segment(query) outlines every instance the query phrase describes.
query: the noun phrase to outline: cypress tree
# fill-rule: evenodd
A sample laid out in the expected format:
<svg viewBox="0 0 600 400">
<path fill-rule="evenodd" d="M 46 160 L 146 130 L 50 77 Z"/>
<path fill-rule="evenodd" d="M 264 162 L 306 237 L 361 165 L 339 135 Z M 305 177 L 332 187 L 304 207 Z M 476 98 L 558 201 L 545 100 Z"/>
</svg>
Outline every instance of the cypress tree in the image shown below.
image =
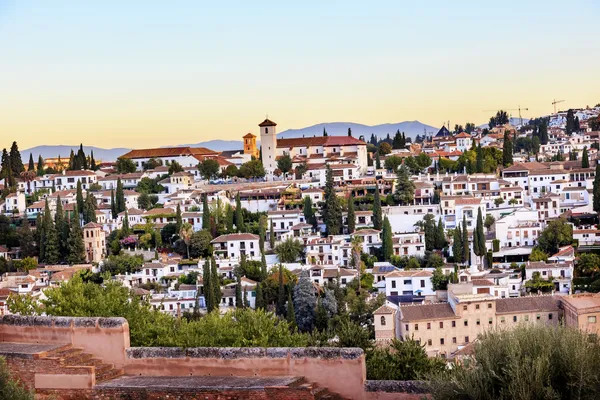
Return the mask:
<svg viewBox="0 0 600 400">
<path fill-rule="evenodd" d="M 312 225 L 315 230 L 316 228 L 317 223 L 313 208 L 313 204 L 311 199 L 309 196 L 305 196 L 303 200 L 303 213 L 305 218 L 305 222 Z"/>
<path fill-rule="evenodd" d="M 249 308 L 250 306 L 247 295 L 247 290 L 245 287 L 243 290 L 243 307 L 245 308 Z"/>
<path fill-rule="evenodd" d="M 45 233 L 44 226 L 43 222 L 44 220 L 41 213 L 38 213 L 36 220 L 36 228 L 35 235 L 38 246 L 38 252 L 39 260 L 45 260 Z"/>
<path fill-rule="evenodd" d="M 264 253 L 264 247 L 266 232 L 266 216 L 262 215 L 259 218 L 259 249 L 261 253 Z"/>
<path fill-rule="evenodd" d="M 76 208 L 74 214 L 71 219 L 70 224 L 70 230 L 67 243 L 68 251 L 67 261 L 71 264 L 77 264 L 85 262 L 85 248 L 83 240 L 83 235 L 80 223 L 79 214 L 78 210 Z"/>
<path fill-rule="evenodd" d="M 289 290 L 288 293 L 287 308 L 286 315 L 286 319 L 289 325 L 292 330 L 295 330 L 297 326 L 294 307 L 292 299 L 291 290 Z"/>
<path fill-rule="evenodd" d="M 383 223 L 382 240 L 382 244 L 383 256 L 385 261 L 389 261 L 393 253 L 393 247 L 392 230 L 391 225 L 387 216 L 385 216 Z"/>
<path fill-rule="evenodd" d="M 462 263 L 463 261 L 464 254 L 462 246 L 462 234 L 460 224 L 456 224 L 458 225 L 454 231 L 453 238 L 452 250 L 455 263 Z"/>
<path fill-rule="evenodd" d="M 335 191 L 332 171 L 329 165 L 327 165 L 326 170 L 325 200 L 322 214 L 328 235 L 337 235 L 341 233 L 341 226 L 342 212 L 339 200 Z"/>
<path fill-rule="evenodd" d="M 355 212 L 354 201 L 352 197 L 351 196 L 348 200 L 347 222 L 348 233 L 350 234 L 354 232 L 356 227 L 356 217 Z"/>
<path fill-rule="evenodd" d="M 214 295 L 211 285 L 211 273 L 210 262 L 208 258 L 205 261 L 203 268 L 203 289 L 207 311 L 208 312 L 212 312 L 214 303 L 213 299 Z"/>
<path fill-rule="evenodd" d="M 481 147 L 481 143 L 477 146 L 476 155 L 476 172 L 478 173 L 482 173 L 484 168 L 484 156 L 483 151 Z"/>
<path fill-rule="evenodd" d="M 47 199 L 46 200 L 44 215 L 44 223 L 43 221 L 44 229 L 44 260 L 46 264 L 57 264 L 60 260 L 60 252 L 58 240 L 58 236 L 54 222 L 52 218 Z"/>
<path fill-rule="evenodd" d="M 463 239 L 462 238 L 463 256 L 463 260 L 464 264 L 469 262 L 470 254 L 470 249 L 468 237 L 468 231 L 467 226 L 466 217 L 463 213 L 462 231 Z"/>
<path fill-rule="evenodd" d="M 176 210 L 176 231 L 178 235 L 180 233 L 183 224 L 182 217 L 181 209 L 179 204 L 178 203 Z"/>
<path fill-rule="evenodd" d="M 484 225 L 482 215 L 481 208 L 478 208 L 477 222 L 476 224 L 477 246 L 478 246 L 477 251 L 477 256 L 481 257 L 485 256 L 487 251 L 486 246 L 484 231 Z"/>
<path fill-rule="evenodd" d="M 91 150 L 90 159 L 90 169 L 96 172 L 97 168 L 93 152 L 93 150 Z"/>
<path fill-rule="evenodd" d="M 512 165 L 513 161 L 513 145 L 508 131 L 505 131 L 504 135 L 503 152 L 503 165 L 506 167 Z"/>
<path fill-rule="evenodd" d="M 265 309 L 266 307 L 265 303 L 264 302 L 264 296 L 261 283 L 258 283 L 256 288 L 256 292 L 255 309 Z"/>
<path fill-rule="evenodd" d="M 582 168 L 589 168 L 590 164 L 589 163 L 589 159 L 588 155 L 587 146 L 585 146 L 583 150 L 582 159 Z"/>
<path fill-rule="evenodd" d="M 12 173 L 13 177 L 17 177 L 22 172 L 25 170 L 22 160 L 20 152 L 16 141 L 14 141 L 11 147 L 9 156 Z"/>
<path fill-rule="evenodd" d="M 116 219 L 118 215 L 118 212 L 116 206 L 114 191 L 115 190 L 111 189 L 111 214 L 113 219 Z"/>
<path fill-rule="evenodd" d="M 275 236 L 274 227 L 272 221 L 270 221 L 269 224 L 269 240 L 270 248 L 272 251 L 275 247 Z"/>
<path fill-rule="evenodd" d="M 66 220 L 60 196 L 57 196 L 57 203 L 55 215 L 55 225 L 59 239 L 59 247 L 60 251 L 61 259 L 66 259 L 68 255 L 68 248 L 67 243 L 69 236 L 70 229 L 68 221 Z"/>
<path fill-rule="evenodd" d="M 236 229 L 236 230 L 239 234 L 239 232 L 244 232 L 245 230 L 243 216 L 241 202 L 239 191 L 236 195 L 235 221 Z"/>
<path fill-rule="evenodd" d="M 41 155 L 40 154 L 38 158 L 37 171 L 37 175 L 39 176 L 43 176 L 45 171 L 44 170 L 44 161 Z"/>
<path fill-rule="evenodd" d="M 266 258 L 264 252 L 262 252 L 261 255 L 261 278 L 262 280 L 266 279 L 267 275 L 267 265 Z"/>
<path fill-rule="evenodd" d="M 32 153 L 30 153 L 28 167 L 28 171 L 35 171 L 35 164 L 34 162 Z"/>
<path fill-rule="evenodd" d="M 374 195 L 373 214 L 372 219 L 373 217 L 373 225 L 374 229 L 379 230 L 383 229 L 382 228 L 382 215 L 381 202 L 378 184 L 376 183 L 375 193 Z"/>
<path fill-rule="evenodd" d="M 239 275 L 237 278 L 236 289 L 235 293 L 236 295 L 235 304 L 236 308 L 242 308 L 244 304 L 243 302 L 242 293 L 241 282 L 241 278 Z"/>
<path fill-rule="evenodd" d="M 125 213 L 123 217 L 122 229 L 121 230 L 123 234 L 124 235 L 128 235 L 130 232 L 129 222 L 128 217 L 128 213 L 126 210 Z"/>
<path fill-rule="evenodd" d="M 284 316 L 286 311 L 285 304 L 285 290 L 283 280 L 283 268 L 281 264 L 279 264 L 278 288 L 278 296 L 276 310 L 276 314 L 280 316 Z"/>
<path fill-rule="evenodd" d="M 445 237 L 445 233 L 444 226 L 442 220 L 441 216 L 436 227 L 436 233 L 435 237 L 436 247 L 437 249 L 441 250 L 445 247 L 447 243 Z"/>
<path fill-rule="evenodd" d="M 117 214 L 126 211 L 126 205 L 125 201 L 123 185 L 120 178 L 117 179 L 116 198 L 115 198 Z"/>
<path fill-rule="evenodd" d="M 228 203 L 227 205 L 226 203 L 225 219 L 225 223 L 226 229 L 228 233 L 234 233 L 234 211 L 232 206 Z M 264 249 L 264 236 L 263 234 L 262 241 L 262 245 Z M 204 219 L 204 215 L 203 213 L 203 217 Z"/>
<path fill-rule="evenodd" d="M 5 147 L 2 152 L 1 166 L 0 169 L 0 178 L 6 178 L 10 175 L 11 169 L 10 160 L 9 155 Z"/>
<path fill-rule="evenodd" d="M 208 202 L 208 194 L 204 194 L 203 199 L 203 205 L 202 224 L 202 228 L 205 229 L 209 229 L 210 227 L 210 210 Z"/>
<path fill-rule="evenodd" d="M 375 166 L 377 170 L 381 169 L 381 164 L 379 152 L 376 152 L 375 165 Z"/>
<path fill-rule="evenodd" d="M 69 160 L 68 167 L 69 170 L 73 170 L 80 169 L 79 167 L 78 169 L 77 160 L 76 162 L 74 151 L 71 149 Z"/>
<path fill-rule="evenodd" d="M 19 245 L 22 258 L 23 257 L 33 257 L 37 255 L 36 242 L 35 236 L 30 227 L 28 217 L 26 211 L 23 214 L 23 220 L 21 228 L 18 230 L 19 236 Z"/>
<path fill-rule="evenodd" d="M 82 185 L 80 180 L 78 180 L 77 183 L 76 202 L 76 206 L 79 211 L 79 212 L 83 212 L 84 208 L 84 202 L 82 190 Z"/>
<path fill-rule="evenodd" d="M 220 279 L 218 272 L 217 265 L 214 257 L 211 257 L 211 283 L 213 294 L 214 308 L 218 308 L 220 306 L 222 294 L 221 292 Z"/>
<path fill-rule="evenodd" d="M 96 223 L 96 202 L 95 198 L 92 193 L 88 192 L 86 198 L 84 202 L 83 216 L 84 224 L 92 222 Z"/>
</svg>

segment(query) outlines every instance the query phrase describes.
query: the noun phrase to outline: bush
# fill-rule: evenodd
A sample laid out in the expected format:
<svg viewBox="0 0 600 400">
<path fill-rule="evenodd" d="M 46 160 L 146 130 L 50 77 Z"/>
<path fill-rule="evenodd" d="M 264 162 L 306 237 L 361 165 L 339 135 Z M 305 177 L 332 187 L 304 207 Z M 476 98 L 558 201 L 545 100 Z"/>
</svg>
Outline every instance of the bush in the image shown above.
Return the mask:
<svg viewBox="0 0 600 400">
<path fill-rule="evenodd" d="M 539 325 L 521 325 L 512 330 L 498 330 L 485 333 L 475 345 L 473 356 L 445 371 L 431 376 L 430 389 L 434 399 L 507 399 L 597 399 L 600 386 L 600 344 L 596 335 L 589 335 L 576 329 L 564 327 L 551 327 Z"/>
</svg>

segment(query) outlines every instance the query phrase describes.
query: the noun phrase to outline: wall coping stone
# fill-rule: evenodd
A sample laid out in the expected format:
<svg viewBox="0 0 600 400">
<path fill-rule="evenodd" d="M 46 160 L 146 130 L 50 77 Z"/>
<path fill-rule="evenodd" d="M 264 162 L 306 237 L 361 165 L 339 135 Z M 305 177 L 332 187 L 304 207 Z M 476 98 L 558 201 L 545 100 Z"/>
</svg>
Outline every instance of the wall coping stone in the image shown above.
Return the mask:
<svg viewBox="0 0 600 400">
<path fill-rule="evenodd" d="M 290 357 L 295 359 L 304 358 L 337 359 L 341 358 L 347 360 L 360 358 L 364 353 L 362 349 L 358 348 L 313 347 L 301 348 L 245 348 L 223 347 L 222 348 L 212 347 L 188 348 L 186 349 L 174 347 L 133 347 L 126 350 L 128 359 L 159 358 L 216 358 L 225 359 L 248 358 L 285 358 Z"/>
<path fill-rule="evenodd" d="M 80 327 L 93 328 L 98 327 L 106 329 L 107 328 L 119 328 L 123 326 L 127 323 L 126 319 L 118 317 L 112 318 L 106 318 L 96 317 L 92 318 L 86 317 L 64 317 L 42 316 L 30 316 L 7 315 L 0 317 L 0 325 L 21 326 L 39 326 L 61 328 Z"/>
<path fill-rule="evenodd" d="M 398 393 L 421 394 L 429 393 L 428 392 L 427 382 L 423 381 L 405 381 L 383 380 L 366 380 L 364 386 L 366 392 L 377 392 Z"/>
</svg>

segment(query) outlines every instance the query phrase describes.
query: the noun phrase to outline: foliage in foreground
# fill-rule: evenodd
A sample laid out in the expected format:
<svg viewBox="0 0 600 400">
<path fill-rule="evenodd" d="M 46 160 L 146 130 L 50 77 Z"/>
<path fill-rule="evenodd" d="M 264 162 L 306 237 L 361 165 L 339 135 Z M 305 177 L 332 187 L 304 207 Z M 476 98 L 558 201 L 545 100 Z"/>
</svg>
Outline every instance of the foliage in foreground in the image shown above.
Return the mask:
<svg viewBox="0 0 600 400">
<path fill-rule="evenodd" d="M 33 394 L 22 386 L 17 382 L 11 379 L 8 368 L 5 358 L 0 357 L 0 400 L 33 400 L 34 398 Z"/>
<path fill-rule="evenodd" d="M 597 399 L 600 388 L 600 342 L 596 336 L 588 335 L 576 329 L 564 327 L 551 327 L 531 325 L 521 325 L 513 330 L 505 331 L 492 331 L 484 334 L 476 344 L 474 356 L 461 365 L 456 365 L 442 373 L 434 374 L 431 383 L 431 392 L 434 399 L 446 400 L 455 399 L 512 400 L 541 399 Z"/>
</svg>

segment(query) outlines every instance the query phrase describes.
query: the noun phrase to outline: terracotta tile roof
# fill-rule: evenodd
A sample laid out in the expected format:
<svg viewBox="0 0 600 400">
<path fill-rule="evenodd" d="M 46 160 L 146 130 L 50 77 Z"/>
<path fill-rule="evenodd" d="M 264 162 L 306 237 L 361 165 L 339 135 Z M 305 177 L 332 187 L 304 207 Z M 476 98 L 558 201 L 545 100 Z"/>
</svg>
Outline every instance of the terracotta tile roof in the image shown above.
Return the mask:
<svg viewBox="0 0 600 400">
<path fill-rule="evenodd" d="M 410 277 L 431 277 L 432 273 L 428 271 L 420 270 L 411 270 L 407 271 L 394 271 L 384 276 L 387 278 L 401 277 L 405 278 Z"/>
<path fill-rule="evenodd" d="M 189 156 L 194 156 L 214 154 L 215 155 L 219 153 L 209 149 L 201 147 L 197 148 L 187 147 L 171 147 L 169 148 L 136 149 L 134 149 L 120 157 L 132 159 L 139 158 L 157 158 L 166 157 Z"/>
<path fill-rule="evenodd" d="M 84 228 L 82 229 L 98 229 L 98 228 L 102 229 L 104 227 L 98 223 L 90 222 L 82 227 Z"/>
<path fill-rule="evenodd" d="M 401 321 L 415 321 L 439 319 L 457 318 L 451 307 L 448 303 L 439 303 L 435 304 L 428 304 L 404 306 L 399 307 L 402 316 Z"/>
<path fill-rule="evenodd" d="M 366 229 L 361 229 L 354 232 L 353 235 L 357 235 L 361 236 L 368 235 L 379 234 L 382 232 L 380 231 L 375 229 L 365 228 Z"/>
<path fill-rule="evenodd" d="M 496 313 L 498 314 L 542 311 L 558 311 L 560 301 L 558 297 L 554 296 L 526 296 L 528 297 L 509 298 L 496 300 Z"/>
<path fill-rule="evenodd" d="M 353 137 L 345 136 L 318 136 L 314 137 L 295 138 L 277 139 L 277 147 L 280 148 L 306 147 L 315 146 L 333 146 L 356 145 L 366 145 L 365 142 Z"/>
<path fill-rule="evenodd" d="M 455 200 L 455 204 L 458 205 L 477 205 L 481 203 L 482 198 L 476 198 L 462 197 L 464 198 L 459 198 Z"/>
<path fill-rule="evenodd" d="M 87 170 L 70 170 L 68 171 L 64 171 L 63 173 L 51 175 L 51 179 L 56 178 L 58 178 L 62 176 L 96 176 L 95 172 Z"/>
<path fill-rule="evenodd" d="M 242 137 L 245 138 L 254 138 L 257 136 L 251 133 L 247 133 L 247 134 Z"/>
<path fill-rule="evenodd" d="M 385 304 L 383 305 L 373 312 L 373 314 L 377 315 L 382 314 L 393 314 L 397 311 Z"/>
<path fill-rule="evenodd" d="M 495 283 L 487 279 L 473 279 L 472 282 L 473 286 L 495 286 Z"/>
<path fill-rule="evenodd" d="M 259 236 L 254 234 L 248 233 L 237 233 L 233 234 L 228 234 L 222 235 L 212 240 L 211 243 L 225 243 L 230 241 L 253 240 L 259 240 Z"/>
<path fill-rule="evenodd" d="M 259 125 L 259 127 L 265 127 L 274 126 L 278 125 L 276 123 L 272 121 L 267 118 L 262 122 Z"/>
</svg>

